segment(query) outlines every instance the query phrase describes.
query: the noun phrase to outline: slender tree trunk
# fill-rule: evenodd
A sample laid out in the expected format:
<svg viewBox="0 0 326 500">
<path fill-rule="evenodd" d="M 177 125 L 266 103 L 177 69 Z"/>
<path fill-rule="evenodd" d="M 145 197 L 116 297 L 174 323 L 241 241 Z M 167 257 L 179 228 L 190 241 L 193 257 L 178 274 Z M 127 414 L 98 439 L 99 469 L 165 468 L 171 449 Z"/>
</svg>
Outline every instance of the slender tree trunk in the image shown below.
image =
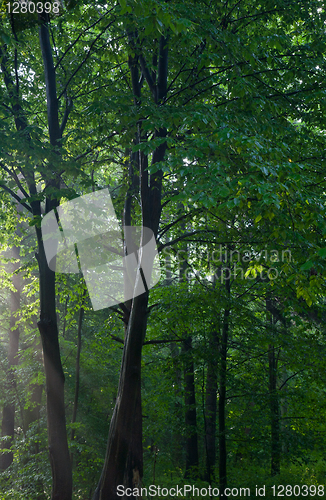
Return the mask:
<svg viewBox="0 0 326 500">
<path fill-rule="evenodd" d="M 10 449 L 13 442 L 14 434 L 15 407 L 14 404 L 6 403 L 3 408 L 2 417 L 2 437 L 7 436 L 7 438 L 1 445 L 1 449 Z M 0 455 L 0 471 L 6 470 L 11 464 L 13 460 L 13 454 L 11 451 L 9 452 L 2 451 Z"/>
<path fill-rule="evenodd" d="M 34 384 L 30 386 L 31 396 L 30 400 L 31 404 L 24 412 L 24 432 L 26 433 L 32 423 L 39 422 L 40 418 L 40 413 L 42 396 L 43 392 L 43 384 Z M 36 358 L 39 363 L 40 368 L 44 366 L 43 359 L 43 354 L 41 344 L 41 340 L 39 337 L 33 341 L 33 351 L 37 353 Z M 34 316 L 33 321 L 33 328 L 38 328 L 37 323 L 37 318 L 38 317 Z M 35 445 L 35 453 L 39 453 L 38 442 Z"/>
<path fill-rule="evenodd" d="M 10 388 L 9 394 L 11 393 L 16 389 L 15 368 L 18 363 L 19 337 L 20 333 L 19 328 L 15 326 L 18 318 L 16 316 L 20 306 L 20 297 L 21 287 L 19 274 L 13 274 L 12 279 L 12 283 L 15 290 L 10 290 L 10 324 L 9 335 L 8 358 L 8 376 Z M 15 414 L 15 405 L 13 399 L 13 395 L 11 395 L 11 400 L 6 403 L 3 408 L 2 425 L 1 432 L 2 436 L 8 436 L 8 439 L 1 444 L 1 449 L 9 449 L 13 442 L 14 436 Z M 0 455 L 0 470 L 5 470 L 10 466 L 13 460 L 13 453 L 2 452 Z M 11 250 L 11 258 L 19 260 L 11 265 L 11 271 L 14 272 L 19 268 L 19 261 L 20 257 L 18 248 L 14 246 Z"/>
<path fill-rule="evenodd" d="M 183 406 L 180 399 L 182 392 L 182 371 L 180 367 L 180 361 L 178 362 L 179 354 L 180 356 L 180 349 L 175 342 L 170 344 L 170 350 L 174 368 L 175 378 L 175 389 L 174 393 L 176 399 L 174 404 L 175 410 L 176 420 L 178 421 L 182 419 L 183 413 Z M 182 436 L 179 429 L 175 429 L 172 435 L 172 451 L 174 462 L 178 467 L 182 462 L 182 455 L 183 441 Z"/>
<path fill-rule="evenodd" d="M 24 415 L 23 422 L 24 433 L 26 433 L 32 424 L 36 422 L 37 424 L 38 434 L 40 431 L 40 412 L 42 400 L 43 388 L 43 384 L 32 384 L 30 387 L 31 394 L 28 408 L 24 409 L 23 414 Z M 42 479 L 38 476 L 35 480 L 35 500 L 46 500 L 46 496 L 44 490 L 44 485 Z M 33 343 L 34 352 L 37 352 L 37 359 L 43 367 L 43 356 L 40 338 L 37 338 Z M 32 452 L 36 454 L 40 452 L 38 439 L 34 444 Z M 36 316 L 33 320 L 33 327 L 37 328 L 37 319 Z M 27 464 L 28 459 L 26 461 Z"/>
<path fill-rule="evenodd" d="M 44 249 L 41 233 L 39 228 L 37 228 L 38 246 L 38 254 L 37 258 L 39 266 L 40 292 L 40 303 L 41 311 L 38 326 L 41 335 L 44 359 L 44 365 L 46 380 L 47 418 L 49 451 L 52 473 L 52 491 L 51 500 L 71 500 L 72 496 L 72 482 L 71 465 L 68 446 L 65 415 L 64 392 L 64 375 L 61 361 L 59 344 L 55 302 L 55 273 L 49 269 L 46 259 Z"/>
<path fill-rule="evenodd" d="M 75 378 L 76 376 L 75 385 L 75 391 L 74 398 L 73 411 L 71 423 L 73 424 L 76 422 L 77 414 L 79 393 L 80 379 L 80 361 L 82 333 L 82 326 L 84 314 L 84 309 L 82 304 L 79 310 L 78 324 L 77 337 L 77 348 L 76 359 Z M 73 441 L 75 436 L 75 430 L 72 426 L 70 439 Z M 73 452 L 70 456 L 71 460 L 71 464 L 73 461 Z M 85 295 L 85 291 L 84 290 L 82 298 L 83 299 Z"/>
<path fill-rule="evenodd" d="M 270 402 L 271 430 L 271 477 L 280 474 L 280 462 L 281 458 L 280 447 L 280 418 L 279 399 L 277 387 L 277 358 L 274 346 L 270 344 L 268 353 L 269 365 L 269 380 Z"/>
<path fill-rule="evenodd" d="M 288 393 L 286 382 L 288 378 L 288 374 L 286 368 L 287 367 L 283 367 L 283 371 L 280 383 L 282 385 L 285 381 L 285 386 L 282 387 L 282 396 L 279 400 L 280 408 L 280 434 L 281 438 L 280 439 L 281 443 L 280 448 L 283 459 L 289 452 L 286 436 L 287 432 L 287 427 L 285 418 L 288 411 L 289 404 L 288 406 L 287 391 Z"/>
<path fill-rule="evenodd" d="M 211 338 L 209 343 L 210 357 L 208 363 L 206 379 L 206 390 L 205 413 L 205 433 L 206 455 L 206 479 L 210 484 L 214 477 L 214 469 L 216 461 L 216 430 L 217 408 L 217 393 L 218 375 L 216 361 L 218 358 L 218 333 L 216 329 L 211 333 Z"/>
<path fill-rule="evenodd" d="M 277 386 L 277 366 L 278 358 L 273 341 L 269 346 L 268 356 L 269 372 L 269 399 L 270 407 L 271 429 L 271 477 L 280 474 L 281 449 L 280 440 L 280 411 L 279 398 Z M 267 296 L 266 301 L 266 316 L 269 320 L 271 337 L 274 337 L 275 320 L 275 316 L 277 311 L 270 296 Z"/>
<path fill-rule="evenodd" d="M 55 303 L 55 275 L 47 265 L 39 222 L 42 216 L 40 201 L 36 199 L 37 193 L 34 170 L 27 165 L 23 172 L 29 189 L 30 196 L 34 198 L 30 202 L 32 213 L 34 218 L 38 243 L 38 258 L 40 289 L 40 319 L 38 326 L 41 335 L 44 358 L 44 365 L 46 380 L 48 435 L 49 449 L 53 480 L 51 500 L 72 500 L 72 478 L 65 420 L 64 391 L 64 376 L 61 364 Z M 46 92 L 48 129 L 51 146 L 60 150 L 62 133 L 67 122 L 68 111 L 60 127 L 59 121 L 58 102 L 56 87 L 56 73 L 53 61 L 48 24 L 50 15 L 43 13 L 39 15 L 39 39 L 43 62 Z M 1 68 L 8 94 L 12 102 L 15 124 L 18 132 L 26 129 L 28 125 L 26 115 L 20 103 L 18 82 L 14 83 L 8 65 L 8 56 L 5 49 L 1 49 Z M 58 205 L 58 201 L 54 199 L 51 190 L 58 189 L 60 182 L 54 165 L 48 165 L 44 173 L 43 179 L 47 185 L 46 189 L 50 189 L 50 195 L 45 198 L 45 214 Z M 31 143 L 31 137 L 26 133 L 27 140 Z"/>
<path fill-rule="evenodd" d="M 194 373 L 194 364 L 192 356 L 192 340 L 190 336 L 183 342 L 183 351 L 185 355 L 184 368 L 185 400 L 185 417 L 186 433 L 187 435 L 185 444 L 186 458 L 185 478 L 194 477 L 198 477 L 198 464 L 199 466 L 198 449 L 197 422 L 195 386 Z"/>
<path fill-rule="evenodd" d="M 64 375 L 61 362 L 56 311 L 55 282 L 55 273 L 49 269 L 46 259 L 40 227 L 36 227 L 38 246 L 38 259 L 40 287 L 40 318 L 38 325 L 41 337 L 44 357 L 44 365 L 46 380 L 47 414 L 49 451 L 52 473 L 52 489 L 51 500 L 72 500 L 72 475 L 67 436 L 65 415 L 64 392 Z M 49 18 L 47 14 L 40 14 L 39 37 L 44 69 L 47 103 L 47 116 L 50 141 L 52 146 L 59 148 L 62 135 L 62 128 L 59 124 L 58 107 L 58 101 L 56 89 L 56 75 L 53 61 L 49 30 L 48 26 Z M 51 196 L 46 198 L 45 213 L 49 212 L 58 205 L 58 201 Z M 48 186 L 54 189 L 59 189 L 59 180 L 53 173 L 47 180 Z M 39 202 L 31 202 L 34 217 L 41 216 Z"/>
<path fill-rule="evenodd" d="M 220 350 L 220 367 L 219 374 L 220 372 L 219 397 L 219 407 L 218 405 L 219 413 L 219 478 L 220 498 L 224 498 L 224 491 L 227 486 L 227 458 L 226 435 L 226 419 L 225 415 L 226 397 L 227 369 L 227 355 L 228 341 L 229 323 L 230 309 L 227 307 L 224 312 L 221 343 Z M 226 287 L 227 295 L 230 296 L 230 280 L 226 279 Z"/>
</svg>

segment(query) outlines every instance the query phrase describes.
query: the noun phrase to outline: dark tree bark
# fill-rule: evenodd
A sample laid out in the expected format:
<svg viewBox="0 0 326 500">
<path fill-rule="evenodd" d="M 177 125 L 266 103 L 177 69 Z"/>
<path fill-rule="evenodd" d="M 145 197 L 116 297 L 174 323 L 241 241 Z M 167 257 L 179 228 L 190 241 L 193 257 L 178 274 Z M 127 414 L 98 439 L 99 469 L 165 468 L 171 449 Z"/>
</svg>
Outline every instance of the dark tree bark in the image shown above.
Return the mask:
<svg viewBox="0 0 326 500">
<path fill-rule="evenodd" d="M 277 387 L 278 369 L 278 363 L 279 349 L 276 349 L 274 343 L 275 326 L 278 321 L 282 324 L 285 332 L 286 330 L 286 319 L 275 303 L 271 296 L 267 296 L 266 301 L 266 316 L 270 326 L 272 341 L 269 347 L 268 355 L 269 373 L 269 397 L 271 426 L 271 476 L 273 477 L 281 473 L 281 451 L 282 447 L 280 429 L 280 402 L 279 391 Z"/>
<path fill-rule="evenodd" d="M 76 367 L 75 370 L 75 378 L 76 376 L 75 385 L 75 391 L 74 398 L 73 411 L 71 423 L 73 424 L 76 422 L 78 405 L 79 394 L 80 378 L 80 356 L 81 352 L 82 330 L 82 326 L 84 314 L 84 309 L 82 304 L 79 310 L 78 322 L 77 339 Z M 75 430 L 73 427 L 71 430 L 71 441 L 73 441 L 75 436 Z M 71 453 L 70 458 L 73 463 L 73 453 Z M 85 291 L 84 290 L 82 298 L 83 299 L 85 295 Z"/>
<path fill-rule="evenodd" d="M 2 443 L 1 448 L 2 450 L 6 449 L 10 449 L 13 442 L 14 434 L 15 408 L 14 404 L 7 403 L 3 406 L 1 429 L 2 427 L 2 437 L 7 436 L 7 439 Z M 0 455 L 0 471 L 4 471 L 12 464 L 13 458 L 13 452 L 8 452 L 2 451 Z"/>
<path fill-rule="evenodd" d="M 38 325 L 41 337 L 44 357 L 44 365 L 46 380 L 47 416 L 49 450 L 52 473 L 52 489 L 51 500 L 71 500 L 72 494 L 72 475 L 67 436 L 64 399 L 64 375 L 61 362 L 56 311 L 55 282 L 55 273 L 49 269 L 46 259 L 40 227 L 36 227 L 38 247 L 38 253 L 37 257 L 39 269 L 40 293 L 40 318 Z M 48 17 L 41 18 L 41 23 L 39 33 L 45 76 L 47 103 L 48 126 L 51 146 L 60 146 L 61 132 L 58 114 L 58 101 L 56 91 L 56 81 L 48 25 L 47 26 Z M 45 211 L 49 212 L 58 205 L 58 199 L 47 197 Z M 54 173 L 47 181 L 48 187 L 59 188 L 59 182 Z M 31 203 L 34 217 L 40 217 L 40 203 Z"/>
<path fill-rule="evenodd" d="M 187 435 L 185 445 L 186 459 L 185 478 L 194 477 L 198 477 L 198 467 L 199 463 L 198 452 L 197 417 L 196 410 L 195 380 L 194 379 L 194 364 L 191 351 L 192 349 L 192 340 L 190 336 L 183 342 L 183 351 L 185 356 L 184 367 L 185 404 L 185 422 Z"/>
<path fill-rule="evenodd" d="M 169 345 L 170 349 L 171 355 L 173 361 L 175 381 L 174 385 L 175 389 L 174 393 L 176 398 L 174 405 L 175 409 L 176 420 L 178 421 L 183 418 L 183 406 L 180 400 L 182 393 L 182 372 L 179 359 L 180 353 L 180 349 L 175 342 L 174 342 Z M 172 443 L 174 463 L 178 466 L 182 461 L 182 457 L 183 439 L 179 429 L 175 429 L 173 433 L 172 438 Z"/>
<path fill-rule="evenodd" d="M 227 457 L 226 434 L 226 421 L 225 417 L 226 395 L 227 371 L 227 356 L 228 342 L 229 322 L 230 310 L 227 306 L 224 312 L 220 350 L 219 391 L 219 403 L 218 407 L 219 413 L 219 478 L 220 498 L 225 498 L 223 493 L 227 485 Z M 228 298 L 230 294 L 230 279 L 227 279 L 225 284 Z"/>
<path fill-rule="evenodd" d="M 141 388 L 141 376 L 137 384 L 137 389 L 136 403 L 132 427 L 132 431 L 127 460 L 123 484 L 139 488 L 141 487 L 143 472 L 143 455 L 142 432 L 142 411 Z M 130 160 L 128 166 L 127 177 L 129 184 L 125 198 L 123 217 L 124 226 L 132 226 L 133 222 L 133 203 L 134 197 L 139 189 L 139 154 L 130 151 Z M 125 300 L 123 309 L 125 330 L 124 335 L 125 340 L 127 332 L 133 300 Z M 128 288 L 128 277 L 126 272 L 124 277 L 125 293 Z M 124 245 L 124 255 L 129 254 L 125 240 Z M 135 140 L 136 145 L 139 138 L 137 133 Z M 130 498 L 136 498 L 133 494 Z"/>
<path fill-rule="evenodd" d="M 38 244 L 38 256 L 40 287 L 40 302 L 41 312 L 38 327 L 41 335 L 44 359 L 44 365 L 46 380 L 47 414 L 48 438 L 50 459 L 53 479 L 51 500 L 71 500 L 72 494 L 72 482 L 71 465 L 68 446 L 66 427 L 64 397 L 64 375 L 61 362 L 55 304 L 55 273 L 49 269 L 45 255 L 43 243 L 39 228 L 37 228 Z"/>
<path fill-rule="evenodd" d="M 269 382 L 270 404 L 271 428 L 271 477 L 280 474 L 281 467 L 280 463 L 281 459 L 280 432 L 280 417 L 279 398 L 277 386 L 277 357 L 274 346 L 270 344 L 268 353 L 269 367 Z"/>
<path fill-rule="evenodd" d="M 205 434 L 206 456 L 206 479 L 210 484 L 214 477 L 214 469 L 216 461 L 216 430 L 217 408 L 217 399 L 218 369 L 216 361 L 218 358 L 218 333 L 216 329 L 211 333 L 211 337 L 209 343 L 209 351 L 210 357 L 208 362 L 206 380 L 206 390 L 205 413 Z"/>
<path fill-rule="evenodd" d="M 10 325 L 9 334 L 8 357 L 8 370 L 7 375 L 9 383 L 9 394 L 15 390 L 16 386 L 15 371 L 15 367 L 18 363 L 18 358 L 19 340 L 20 332 L 19 327 L 15 326 L 18 318 L 16 316 L 20 306 L 21 281 L 19 274 L 13 274 L 12 279 L 12 283 L 15 290 L 10 290 Z M 13 395 L 11 394 L 10 400 L 5 404 L 3 408 L 2 424 L 1 431 L 2 436 L 8 436 L 8 439 L 2 443 L 1 448 L 4 449 L 10 449 L 14 438 L 15 412 L 15 405 L 13 401 Z M 10 466 L 13 460 L 13 452 L 8 453 L 4 452 L 0 454 L 0 470 L 5 470 Z M 14 273 L 18 270 L 20 264 L 20 260 L 19 248 L 15 246 L 10 251 L 11 257 L 17 261 L 11 264 L 11 272 Z"/>
<path fill-rule="evenodd" d="M 276 322 L 279 320 L 283 323 L 284 328 L 287 326 L 284 318 L 275 305 L 271 297 L 267 295 L 266 300 L 266 317 L 269 322 L 272 341 L 269 347 L 268 355 L 269 375 L 269 397 L 271 426 L 271 475 L 272 477 L 280 473 L 281 452 L 280 431 L 280 409 L 279 396 L 277 386 L 277 374 L 278 354 L 276 351 L 273 340 L 275 331 L 274 331 Z"/>
<path fill-rule="evenodd" d="M 139 377 L 138 383 L 136 391 L 137 391 L 135 407 L 133 426 L 131 437 L 129 444 L 129 451 L 126 465 L 126 469 L 123 484 L 130 485 L 135 488 L 141 488 L 143 473 L 143 455 L 142 432 L 142 414 L 141 391 L 141 377 Z M 138 498 L 133 496 L 131 498 Z"/>
<path fill-rule="evenodd" d="M 141 352 L 146 330 L 146 325 L 148 298 L 148 293 L 143 294 L 134 298 L 124 346 L 117 400 L 110 425 L 107 449 L 105 462 L 99 484 L 95 492 L 94 499 L 109 500 L 119 498 L 117 494 L 117 486 L 125 484 L 127 465 L 127 461 L 133 437 L 133 423 L 137 401 L 139 394 L 139 385 L 141 377 Z M 135 470 L 133 474 L 137 475 L 140 471 Z M 131 483 L 128 487 L 132 487 Z"/>
<path fill-rule="evenodd" d="M 133 482 L 140 484 L 142 477 L 142 465 L 140 471 L 136 465 L 132 472 L 132 482 L 130 483 L 131 474 L 129 470 L 130 464 L 142 463 L 142 457 L 138 452 L 141 412 L 140 394 L 141 374 L 141 359 L 142 347 L 146 332 L 148 308 L 148 289 L 146 292 L 133 298 L 125 338 L 117 399 L 110 425 L 105 462 L 99 483 L 94 494 L 93 500 L 112 500 L 120 498 L 117 494 L 117 485 L 124 485 L 133 488 Z M 144 154 L 139 154 L 139 184 L 143 226 L 151 229 L 156 238 L 159 226 L 161 211 L 161 196 L 163 172 L 160 170 L 150 176 L 147 169 L 148 159 Z M 167 39 L 162 36 L 160 41 L 158 63 L 158 78 L 155 84 L 154 101 L 158 105 L 166 95 L 167 87 Z M 141 86 L 139 78 L 139 54 L 129 58 L 129 64 L 135 104 L 137 107 L 141 96 Z M 163 160 L 166 152 L 166 141 L 153 151 L 152 162 L 154 164 Z M 129 33 L 129 44 L 134 45 L 138 43 L 137 33 Z M 155 131 L 155 137 L 165 138 L 167 132 L 164 128 Z M 137 275 L 135 289 L 139 280 L 143 280 L 140 269 L 142 262 L 138 262 L 139 267 Z M 140 124 L 137 140 L 141 139 Z"/>
</svg>

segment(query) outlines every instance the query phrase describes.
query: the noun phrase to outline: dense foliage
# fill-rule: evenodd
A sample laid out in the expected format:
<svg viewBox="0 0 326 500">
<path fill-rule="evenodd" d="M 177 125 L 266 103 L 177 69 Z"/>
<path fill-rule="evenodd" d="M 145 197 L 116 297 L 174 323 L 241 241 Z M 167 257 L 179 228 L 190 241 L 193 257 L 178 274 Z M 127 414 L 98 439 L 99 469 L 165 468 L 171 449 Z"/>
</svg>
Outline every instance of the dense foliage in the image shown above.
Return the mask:
<svg viewBox="0 0 326 500">
<path fill-rule="evenodd" d="M 115 484 L 138 488 L 156 484 L 165 489 L 190 484 L 200 488 L 234 488 L 233 498 L 241 498 L 240 488 L 266 488 L 265 498 L 273 498 L 279 485 L 299 485 L 301 489 L 291 490 L 296 498 L 306 498 L 305 484 L 312 496 L 321 497 L 326 477 L 324 449 L 326 444 L 325 301 L 326 248 L 325 201 L 325 8 L 318 0 L 235 1 L 122 0 L 114 2 L 68 0 L 52 3 L 51 12 L 22 13 L 23 3 L 1 4 L 0 19 L 0 157 L 1 291 L 0 370 L 2 426 L 0 465 L 0 499 L 30 500 L 116 499 Z M 47 267 L 40 226 L 44 216 L 64 202 L 108 187 L 120 226 L 149 226 L 156 238 L 161 267 L 161 281 L 143 296 L 94 312 L 82 274 L 55 273 Z"/>
</svg>

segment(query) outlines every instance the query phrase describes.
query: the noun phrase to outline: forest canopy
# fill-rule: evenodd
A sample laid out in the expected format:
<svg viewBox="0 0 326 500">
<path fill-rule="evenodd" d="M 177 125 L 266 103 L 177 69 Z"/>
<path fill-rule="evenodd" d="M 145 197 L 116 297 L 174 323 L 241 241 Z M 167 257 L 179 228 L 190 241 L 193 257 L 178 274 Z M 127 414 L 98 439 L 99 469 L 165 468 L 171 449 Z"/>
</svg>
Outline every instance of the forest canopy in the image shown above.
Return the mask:
<svg viewBox="0 0 326 500">
<path fill-rule="evenodd" d="M 252 496 L 324 497 L 326 428 L 325 317 L 326 234 L 325 215 L 325 6 L 320 0 L 211 0 L 120 0 L 116 2 L 64 0 L 56 2 L 0 2 L 0 322 L 0 500 L 103 500 L 156 497 L 218 498 Z"/>
</svg>

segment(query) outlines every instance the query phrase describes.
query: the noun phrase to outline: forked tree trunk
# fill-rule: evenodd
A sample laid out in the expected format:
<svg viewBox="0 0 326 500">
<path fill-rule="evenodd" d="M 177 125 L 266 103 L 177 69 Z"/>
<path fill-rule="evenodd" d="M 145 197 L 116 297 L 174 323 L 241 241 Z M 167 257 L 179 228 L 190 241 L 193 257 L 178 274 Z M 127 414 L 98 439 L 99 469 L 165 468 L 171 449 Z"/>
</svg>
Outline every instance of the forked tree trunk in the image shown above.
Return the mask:
<svg viewBox="0 0 326 500">
<path fill-rule="evenodd" d="M 141 428 L 139 419 L 141 412 L 140 400 L 141 368 L 141 359 L 142 347 L 146 332 L 148 309 L 148 289 L 146 292 L 133 298 L 125 339 L 120 375 L 117 399 L 110 425 L 105 461 L 100 480 L 93 496 L 93 500 L 113 500 L 121 498 L 117 490 L 118 485 L 133 487 L 132 482 L 126 485 L 123 481 L 130 480 L 129 466 L 133 463 L 142 463 L 142 458 L 137 451 L 139 447 Z M 128 32 L 128 39 L 135 55 L 129 57 L 129 63 L 135 106 L 138 107 L 141 99 L 141 81 L 139 77 L 139 69 L 141 65 L 149 87 L 153 87 L 153 97 L 155 104 L 159 105 L 166 95 L 167 89 L 168 50 L 167 39 L 162 35 L 160 39 L 157 66 L 157 79 L 155 68 L 151 77 L 149 72 L 145 70 L 146 63 L 145 59 L 139 56 L 140 49 L 138 36 L 136 32 Z M 163 173 L 161 169 L 150 175 L 147 169 L 149 157 L 139 152 L 139 183 L 143 226 L 152 230 L 155 237 L 157 236 L 162 208 L 161 197 Z M 164 142 L 153 151 L 152 158 L 152 165 L 164 160 L 167 144 Z M 154 131 L 154 137 L 162 139 L 166 137 L 167 132 L 165 127 Z M 133 480 L 140 484 L 142 472 L 135 467 L 132 471 Z M 141 122 L 138 123 L 137 140 L 141 141 Z M 138 269 L 135 288 L 136 290 L 138 280 L 143 279 Z"/>
</svg>

